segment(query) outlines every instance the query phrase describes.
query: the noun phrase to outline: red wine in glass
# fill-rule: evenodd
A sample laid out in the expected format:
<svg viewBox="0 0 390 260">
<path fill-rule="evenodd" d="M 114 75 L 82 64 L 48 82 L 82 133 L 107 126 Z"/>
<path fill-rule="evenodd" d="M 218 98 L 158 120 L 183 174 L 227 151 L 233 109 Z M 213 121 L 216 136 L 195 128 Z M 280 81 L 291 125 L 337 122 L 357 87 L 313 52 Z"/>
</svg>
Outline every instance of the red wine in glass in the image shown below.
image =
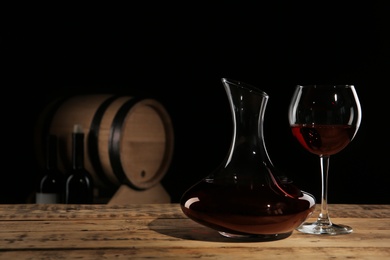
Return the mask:
<svg viewBox="0 0 390 260">
<path fill-rule="evenodd" d="M 349 125 L 312 125 L 299 124 L 293 125 L 291 127 L 293 135 L 305 149 L 312 153 L 320 156 L 323 155 L 332 155 L 337 153 L 344 149 L 351 141 L 356 131 L 356 127 Z"/>
<path fill-rule="evenodd" d="M 297 228 L 298 231 L 311 234 L 323 234 L 328 235 L 349 234 L 354 230 L 350 227 L 345 225 L 335 224 L 330 220 L 327 203 L 329 162 L 330 156 L 341 152 L 354 138 L 359 128 L 361 121 L 361 105 L 354 85 L 308 85 L 302 86 L 300 85 L 296 87 L 289 106 L 288 115 L 289 122 L 293 135 L 301 145 L 305 149 L 311 153 L 319 156 L 320 163 L 322 187 L 321 198 L 321 211 L 316 221 L 312 223 L 305 222 Z"/>
</svg>

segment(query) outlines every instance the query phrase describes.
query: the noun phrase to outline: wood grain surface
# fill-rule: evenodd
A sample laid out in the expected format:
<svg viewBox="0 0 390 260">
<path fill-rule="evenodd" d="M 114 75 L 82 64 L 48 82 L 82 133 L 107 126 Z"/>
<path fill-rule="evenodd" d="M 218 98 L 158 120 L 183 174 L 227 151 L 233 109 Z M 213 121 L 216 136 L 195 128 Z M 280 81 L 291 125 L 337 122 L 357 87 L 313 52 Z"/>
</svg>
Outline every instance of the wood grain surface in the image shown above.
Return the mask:
<svg viewBox="0 0 390 260">
<path fill-rule="evenodd" d="M 224 237 L 215 231 L 192 221 L 183 214 L 178 204 L 165 204 L 99 205 L 70 205 L 6 204 L 0 206 L 0 259 L 178 259 L 306 259 L 390 259 L 390 205 L 362 205 L 330 204 L 329 208 L 333 222 L 352 226 L 354 230 L 353 234 L 334 236 L 310 235 L 294 231 L 292 235 L 281 240 L 264 242 L 235 240 Z M 318 214 L 318 207 L 311 220 Z"/>
</svg>

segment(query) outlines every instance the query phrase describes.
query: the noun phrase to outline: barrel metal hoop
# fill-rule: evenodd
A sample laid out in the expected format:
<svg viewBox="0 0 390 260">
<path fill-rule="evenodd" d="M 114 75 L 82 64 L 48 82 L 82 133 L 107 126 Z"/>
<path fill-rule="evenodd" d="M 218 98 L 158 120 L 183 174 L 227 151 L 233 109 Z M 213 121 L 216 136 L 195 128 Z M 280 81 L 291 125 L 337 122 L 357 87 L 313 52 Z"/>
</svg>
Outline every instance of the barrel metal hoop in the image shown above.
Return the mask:
<svg viewBox="0 0 390 260">
<path fill-rule="evenodd" d="M 120 143 L 122 127 L 126 117 L 130 109 L 144 98 L 139 97 L 137 98 L 133 98 L 123 104 L 114 117 L 110 132 L 109 143 L 109 156 L 113 171 L 117 178 L 120 182 L 127 185 L 131 188 L 138 190 L 144 190 L 144 189 L 136 186 L 127 178 L 125 173 L 122 167 L 120 156 Z"/>
<path fill-rule="evenodd" d="M 115 184 L 110 180 L 104 172 L 99 155 L 98 138 L 101 121 L 107 109 L 111 103 L 119 97 L 118 95 L 114 95 L 105 100 L 98 108 L 95 113 L 91 122 L 90 129 L 87 139 L 88 150 L 89 156 L 92 162 L 93 167 L 97 175 L 102 182 L 109 185 L 109 187 L 113 189 L 116 188 Z"/>
</svg>

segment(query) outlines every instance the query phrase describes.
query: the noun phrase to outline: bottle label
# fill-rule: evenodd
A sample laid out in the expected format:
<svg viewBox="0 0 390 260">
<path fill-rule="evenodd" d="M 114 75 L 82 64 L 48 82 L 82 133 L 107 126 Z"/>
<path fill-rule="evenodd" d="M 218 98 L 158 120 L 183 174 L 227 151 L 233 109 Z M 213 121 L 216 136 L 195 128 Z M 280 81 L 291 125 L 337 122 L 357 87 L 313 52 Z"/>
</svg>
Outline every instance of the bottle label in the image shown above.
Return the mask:
<svg viewBox="0 0 390 260">
<path fill-rule="evenodd" d="M 52 193 L 36 193 L 36 203 L 39 204 L 51 204 L 58 203 L 60 202 L 60 198 L 58 194 Z"/>
</svg>

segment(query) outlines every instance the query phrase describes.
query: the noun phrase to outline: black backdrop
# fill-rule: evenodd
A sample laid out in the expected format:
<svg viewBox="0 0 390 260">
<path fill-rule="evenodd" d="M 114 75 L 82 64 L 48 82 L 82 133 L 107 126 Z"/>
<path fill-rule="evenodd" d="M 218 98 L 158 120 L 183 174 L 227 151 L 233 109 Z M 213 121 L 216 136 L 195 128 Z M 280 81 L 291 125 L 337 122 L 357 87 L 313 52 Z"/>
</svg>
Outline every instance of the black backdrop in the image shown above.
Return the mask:
<svg viewBox="0 0 390 260">
<path fill-rule="evenodd" d="M 241 1 L 214 5 L 184 4 L 130 4 L 126 6 L 20 6 L 9 10 L 10 15 L 4 24 L 6 29 L 2 39 L 2 106 L 3 138 L 1 203 L 25 203 L 33 190 L 35 179 L 39 172 L 34 151 L 33 130 L 37 117 L 48 103 L 60 96 L 84 93 L 106 93 L 150 96 L 161 102 L 170 114 L 175 132 L 174 157 L 162 183 L 170 194 L 173 202 L 177 202 L 187 188 L 211 172 L 225 157 L 230 145 L 232 124 L 227 98 L 221 82 L 222 76 L 252 84 L 270 95 L 265 117 L 265 140 L 272 162 L 290 177 L 298 187 L 313 194 L 320 200 L 320 179 L 318 158 L 303 150 L 292 137 L 287 120 L 287 108 L 294 86 L 298 84 L 338 83 L 355 85 L 361 100 L 363 115 L 361 127 L 355 139 L 346 149 L 331 158 L 329 182 L 329 203 L 390 203 L 388 156 L 389 139 L 386 128 L 389 111 L 387 93 L 390 64 L 389 7 L 374 2 L 348 5 L 302 4 L 251 4 Z"/>
</svg>

